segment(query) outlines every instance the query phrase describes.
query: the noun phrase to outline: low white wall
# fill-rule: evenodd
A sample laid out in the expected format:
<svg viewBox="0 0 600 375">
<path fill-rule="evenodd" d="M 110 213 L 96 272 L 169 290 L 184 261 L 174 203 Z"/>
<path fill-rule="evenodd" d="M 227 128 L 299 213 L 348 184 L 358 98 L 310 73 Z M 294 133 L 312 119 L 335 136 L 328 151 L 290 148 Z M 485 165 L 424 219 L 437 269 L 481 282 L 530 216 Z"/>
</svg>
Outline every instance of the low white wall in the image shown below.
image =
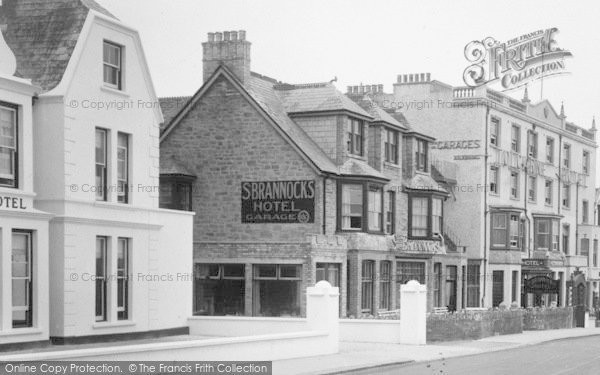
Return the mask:
<svg viewBox="0 0 600 375">
<path fill-rule="evenodd" d="M 16 361 L 70 360 L 85 361 L 196 361 L 200 359 L 204 361 L 267 361 L 323 355 L 324 347 L 324 342 L 329 336 L 328 332 L 307 331 L 303 332 L 230 338 L 224 338 L 200 340 L 185 340 L 181 341 L 134 345 L 95 348 L 74 350 L 32 353 L 0 356 L 0 361 Z"/>
<path fill-rule="evenodd" d="M 343 319 L 339 321 L 340 329 L 340 341 L 351 342 L 387 343 L 400 343 L 401 337 L 400 320 L 376 320 L 354 319 Z"/>
<path fill-rule="evenodd" d="M 188 319 L 188 323 L 190 330 L 190 335 L 208 336 L 231 337 L 258 335 L 281 333 L 287 333 L 304 331 L 308 331 L 308 325 L 306 319 L 302 318 L 277 318 L 226 316 L 195 316 Z"/>
</svg>

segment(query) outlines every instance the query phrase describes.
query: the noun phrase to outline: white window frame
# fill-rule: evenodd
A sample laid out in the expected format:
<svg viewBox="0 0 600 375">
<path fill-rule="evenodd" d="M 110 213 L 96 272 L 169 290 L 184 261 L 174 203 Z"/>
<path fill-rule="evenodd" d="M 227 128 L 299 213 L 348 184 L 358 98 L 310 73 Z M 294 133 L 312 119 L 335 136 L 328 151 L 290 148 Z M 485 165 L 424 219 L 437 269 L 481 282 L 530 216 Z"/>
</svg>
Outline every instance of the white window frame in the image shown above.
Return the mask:
<svg viewBox="0 0 600 375">
<path fill-rule="evenodd" d="M 0 173 L 0 178 L 9 182 L 6 183 L 0 183 L 0 186 L 14 188 L 16 188 L 18 183 L 18 157 L 19 153 L 18 140 L 19 139 L 18 134 L 19 129 L 18 122 L 18 114 L 17 109 L 4 105 L 0 105 L 0 111 L 6 111 L 12 114 L 12 131 L 14 135 L 13 137 L 3 136 L 0 132 L 0 152 L 4 151 L 9 155 L 11 166 L 11 173 Z M 9 139 L 6 143 L 8 145 L 3 145 L 4 138 Z M 8 144 L 10 142 L 13 144 Z"/>
<path fill-rule="evenodd" d="M 123 52 L 124 48 L 121 45 L 105 40 L 103 42 L 103 79 L 104 85 L 117 90 L 123 90 Z M 105 54 L 105 47 L 111 48 L 118 52 L 118 65 L 116 65 L 108 61 L 107 62 L 107 57 Z M 117 73 L 117 83 L 108 82 L 105 73 L 105 68 L 107 67 L 111 69 L 115 69 Z"/>
</svg>

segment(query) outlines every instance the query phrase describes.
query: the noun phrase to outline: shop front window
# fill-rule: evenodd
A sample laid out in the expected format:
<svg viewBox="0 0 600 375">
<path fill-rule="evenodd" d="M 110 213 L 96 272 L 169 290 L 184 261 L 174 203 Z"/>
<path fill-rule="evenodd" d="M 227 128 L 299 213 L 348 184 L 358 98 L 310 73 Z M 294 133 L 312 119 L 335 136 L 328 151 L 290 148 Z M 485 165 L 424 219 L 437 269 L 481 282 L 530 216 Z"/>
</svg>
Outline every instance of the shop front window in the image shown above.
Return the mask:
<svg viewBox="0 0 600 375">
<path fill-rule="evenodd" d="M 199 263 L 195 264 L 194 281 L 194 315 L 244 315 L 245 287 L 245 264 L 203 264 Z"/>
<path fill-rule="evenodd" d="M 288 265 L 263 264 L 254 266 L 253 297 L 253 316 L 268 316 L 295 317 L 300 316 L 301 282 L 301 265 Z"/>
</svg>

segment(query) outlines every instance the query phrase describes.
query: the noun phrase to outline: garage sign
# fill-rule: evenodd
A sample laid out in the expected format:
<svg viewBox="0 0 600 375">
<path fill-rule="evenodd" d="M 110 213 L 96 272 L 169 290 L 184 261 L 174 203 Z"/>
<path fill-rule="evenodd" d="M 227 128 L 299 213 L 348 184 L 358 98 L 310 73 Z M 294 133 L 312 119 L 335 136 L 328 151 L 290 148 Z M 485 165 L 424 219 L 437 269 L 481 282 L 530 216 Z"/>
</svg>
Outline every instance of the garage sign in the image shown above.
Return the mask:
<svg viewBox="0 0 600 375">
<path fill-rule="evenodd" d="M 296 180 L 292 181 L 275 181 L 241 182 L 241 217 L 242 223 L 288 223 L 293 224 L 314 223 L 314 216 L 315 180 Z"/>
</svg>

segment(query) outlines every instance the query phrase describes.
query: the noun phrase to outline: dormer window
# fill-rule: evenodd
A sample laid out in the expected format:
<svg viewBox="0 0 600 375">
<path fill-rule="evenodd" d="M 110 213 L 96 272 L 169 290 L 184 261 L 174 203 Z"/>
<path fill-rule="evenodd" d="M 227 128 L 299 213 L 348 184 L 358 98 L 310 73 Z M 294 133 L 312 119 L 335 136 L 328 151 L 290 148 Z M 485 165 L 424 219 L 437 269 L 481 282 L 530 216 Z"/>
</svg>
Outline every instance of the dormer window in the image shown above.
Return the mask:
<svg viewBox="0 0 600 375">
<path fill-rule="evenodd" d="M 428 170 L 428 146 L 427 142 L 423 140 L 417 139 L 416 151 L 415 156 L 416 165 L 416 169 L 420 171 L 427 172 Z"/>
<path fill-rule="evenodd" d="M 364 125 L 363 121 L 351 118 L 347 122 L 347 148 L 348 154 L 362 156 L 363 154 Z"/>
<path fill-rule="evenodd" d="M 17 186 L 17 157 L 18 153 L 17 138 L 17 117 L 16 108 L 0 105 L 0 186 L 16 188 Z"/>
<path fill-rule="evenodd" d="M 385 130 L 386 135 L 385 140 L 385 161 L 394 164 L 398 164 L 398 142 L 399 136 L 398 131 L 387 129 Z"/>
<path fill-rule="evenodd" d="M 123 47 L 113 43 L 105 41 L 103 45 L 103 70 L 104 84 L 110 87 L 118 90 L 122 90 L 122 51 Z"/>
</svg>

